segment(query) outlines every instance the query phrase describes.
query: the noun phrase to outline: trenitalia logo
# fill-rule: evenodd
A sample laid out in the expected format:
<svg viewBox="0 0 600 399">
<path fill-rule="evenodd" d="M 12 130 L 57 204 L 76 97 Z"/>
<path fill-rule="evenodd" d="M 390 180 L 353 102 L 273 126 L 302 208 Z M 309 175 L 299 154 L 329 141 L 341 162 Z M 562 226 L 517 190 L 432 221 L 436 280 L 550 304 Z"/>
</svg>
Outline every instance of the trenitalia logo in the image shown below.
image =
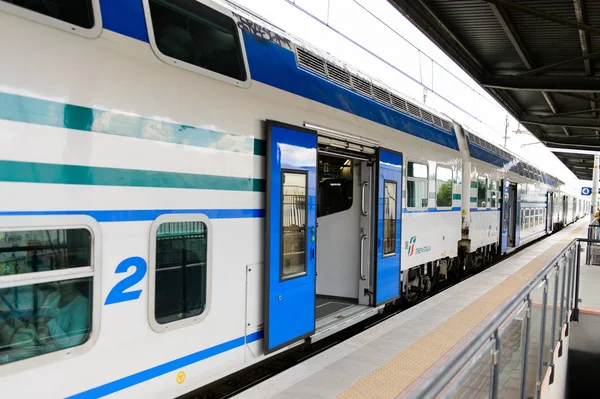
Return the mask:
<svg viewBox="0 0 600 399">
<path fill-rule="evenodd" d="M 413 255 L 415 251 L 416 237 L 417 236 L 414 236 L 410 238 L 410 239 L 407 251 L 408 251 L 408 255 L 409 257 Z"/>
<path fill-rule="evenodd" d="M 420 254 L 431 251 L 431 246 L 416 247 L 417 236 L 414 236 L 410 238 L 410 239 L 406 244 L 408 257 L 410 257 L 416 254 Z"/>
</svg>

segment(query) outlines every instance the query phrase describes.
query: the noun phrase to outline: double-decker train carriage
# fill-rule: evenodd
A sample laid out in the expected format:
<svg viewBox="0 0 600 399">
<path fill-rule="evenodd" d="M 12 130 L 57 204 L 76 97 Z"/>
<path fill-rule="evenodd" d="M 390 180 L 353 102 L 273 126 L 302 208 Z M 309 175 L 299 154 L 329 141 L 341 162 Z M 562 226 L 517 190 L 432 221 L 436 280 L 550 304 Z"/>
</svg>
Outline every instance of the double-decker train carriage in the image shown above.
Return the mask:
<svg viewBox="0 0 600 399">
<path fill-rule="evenodd" d="M 307 339 L 316 341 L 374 315 L 390 303 L 414 300 L 454 275 L 488 264 L 492 259 L 549 233 L 586 214 L 590 206 L 551 175 L 486 141 L 449 119 L 233 5 L 207 0 L 92 0 L 40 2 L 0 0 L 0 42 L 5 62 L 0 63 L 0 385 L 7 396 L 97 397 L 112 394 L 128 397 L 160 397 L 181 395 L 242 369 Z"/>
</svg>

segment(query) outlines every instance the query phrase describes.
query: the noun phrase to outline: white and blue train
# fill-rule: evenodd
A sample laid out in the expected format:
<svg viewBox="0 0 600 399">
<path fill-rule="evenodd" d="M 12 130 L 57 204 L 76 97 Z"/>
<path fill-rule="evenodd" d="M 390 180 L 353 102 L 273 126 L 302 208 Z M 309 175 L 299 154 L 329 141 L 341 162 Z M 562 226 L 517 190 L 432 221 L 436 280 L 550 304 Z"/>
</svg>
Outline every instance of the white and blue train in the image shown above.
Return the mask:
<svg viewBox="0 0 600 399">
<path fill-rule="evenodd" d="M 170 397 L 189 392 L 308 339 L 317 340 L 376 314 L 387 304 L 415 298 L 462 270 L 482 266 L 493 258 L 550 233 L 587 213 L 590 205 L 544 171 L 465 130 L 461 126 L 236 7 L 207 0 L 0 0 L 0 217 L 0 388 L 2 397 Z"/>
</svg>

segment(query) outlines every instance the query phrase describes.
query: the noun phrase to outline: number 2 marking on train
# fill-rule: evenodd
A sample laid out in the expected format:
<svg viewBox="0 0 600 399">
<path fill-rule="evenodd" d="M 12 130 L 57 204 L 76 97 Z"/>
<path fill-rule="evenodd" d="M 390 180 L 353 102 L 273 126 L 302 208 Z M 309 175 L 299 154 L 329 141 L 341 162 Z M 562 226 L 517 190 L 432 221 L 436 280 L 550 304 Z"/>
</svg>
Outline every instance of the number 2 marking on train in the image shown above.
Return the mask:
<svg viewBox="0 0 600 399">
<path fill-rule="evenodd" d="M 138 299 L 140 297 L 142 290 L 125 291 L 140 282 L 145 276 L 147 269 L 147 263 L 142 257 L 130 257 L 120 262 L 115 269 L 115 274 L 126 273 L 133 266 L 135 269 L 134 273 L 124 278 L 115 285 L 109 293 L 104 304 L 106 305 Z"/>
</svg>

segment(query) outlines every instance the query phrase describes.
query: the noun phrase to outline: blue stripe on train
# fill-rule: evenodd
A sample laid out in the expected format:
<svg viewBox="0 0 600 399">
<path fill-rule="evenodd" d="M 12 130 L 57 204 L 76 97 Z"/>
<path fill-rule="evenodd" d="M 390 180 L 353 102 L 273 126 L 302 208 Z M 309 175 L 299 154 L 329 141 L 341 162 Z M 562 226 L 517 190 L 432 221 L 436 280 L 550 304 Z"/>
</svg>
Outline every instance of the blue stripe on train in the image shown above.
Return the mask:
<svg viewBox="0 0 600 399">
<path fill-rule="evenodd" d="M 57 210 L 35 211 L 0 211 L 0 216 L 30 216 L 53 215 L 88 215 L 100 222 L 125 222 L 148 221 L 153 221 L 159 216 L 165 214 L 196 214 L 201 213 L 212 219 L 258 218 L 264 218 L 265 213 L 264 209 L 158 209 L 156 210 Z"/>
<path fill-rule="evenodd" d="M 241 347 L 246 343 L 251 343 L 263 338 L 263 331 L 258 331 L 249 335 L 240 337 L 217 345 L 185 356 L 156 366 L 99 386 L 83 392 L 67 397 L 70 399 L 96 398 L 108 395 L 161 376 L 225 352 Z"/>
<path fill-rule="evenodd" d="M 294 52 L 268 41 L 258 39 L 250 34 L 244 33 L 245 46 L 252 79 L 260 82 L 381 124 L 458 151 L 458 144 L 454 131 L 449 132 L 424 122 L 364 96 L 307 71 L 298 68 Z M 104 28 L 145 42 L 149 42 L 145 21 L 142 0 L 100 0 Z"/>
</svg>

